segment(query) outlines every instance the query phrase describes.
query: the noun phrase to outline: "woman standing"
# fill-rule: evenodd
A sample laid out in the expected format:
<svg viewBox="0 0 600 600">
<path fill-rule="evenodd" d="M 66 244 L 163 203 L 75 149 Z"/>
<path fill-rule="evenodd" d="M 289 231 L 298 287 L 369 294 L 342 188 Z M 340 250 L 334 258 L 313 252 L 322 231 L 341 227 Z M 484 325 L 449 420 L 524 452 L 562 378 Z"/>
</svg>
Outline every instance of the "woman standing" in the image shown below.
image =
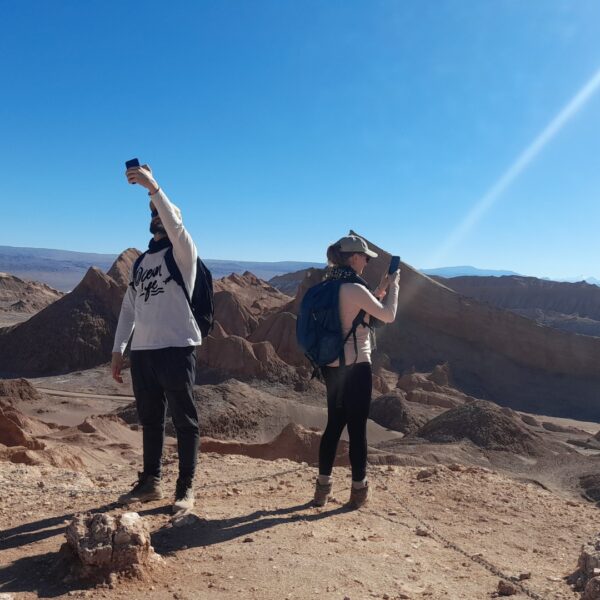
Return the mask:
<svg viewBox="0 0 600 600">
<path fill-rule="evenodd" d="M 396 316 L 400 271 L 384 277 L 374 294 L 369 291 L 364 281 L 359 278 L 370 259 L 378 255 L 369 249 L 365 240 L 357 236 L 346 236 L 327 248 L 328 269 L 325 278 L 348 280 L 339 287 L 339 307 L 342 329 L 345 340 L 343 365 L 337 360 L 322 368 L 327 390 L 328 422 L 320 443 L 319 468 L 313 504 L 317 506 L 325 506 L 332 491 L 332 470 L 340 437 L 344 427 L 348 427 L 350 460 L 352 472 L 352 483 L 349 506 L 358 509 L 368 501 L 369 489 L 366 474 L 367 450 L 366 428 L 372 394 L 371 339 L 369 324 L 372 316 L 385 323 L 392 323 Z M 351 332 L 354 320 L 362 310 L 366 314 L 364 320 L 367 325 L 357 327 L 354 335 L 347 336 Z"/>
</svg>

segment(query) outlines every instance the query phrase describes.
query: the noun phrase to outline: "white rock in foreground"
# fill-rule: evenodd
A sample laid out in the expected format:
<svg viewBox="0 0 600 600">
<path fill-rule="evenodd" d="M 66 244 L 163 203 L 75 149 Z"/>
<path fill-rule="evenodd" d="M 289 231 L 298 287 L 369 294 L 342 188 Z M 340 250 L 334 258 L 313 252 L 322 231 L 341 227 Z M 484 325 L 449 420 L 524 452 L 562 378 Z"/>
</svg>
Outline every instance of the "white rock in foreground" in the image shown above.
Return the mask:
<svg viewBox="0 0 600 600">
<path fill-rule="evenodd" d="M 67 544 L 82 564 L 86 575 L 91 576 L 95 574 L 101 575 L 113 572 L 125 572 L 135 570 L 158 558 L 150 543 L 150 533 L 144 521 L 137 512 L 128 512 L 114 517 L 103 513 L 95 514 L 90 513 L 77 515 L 66 529 Z"/>
</svg>

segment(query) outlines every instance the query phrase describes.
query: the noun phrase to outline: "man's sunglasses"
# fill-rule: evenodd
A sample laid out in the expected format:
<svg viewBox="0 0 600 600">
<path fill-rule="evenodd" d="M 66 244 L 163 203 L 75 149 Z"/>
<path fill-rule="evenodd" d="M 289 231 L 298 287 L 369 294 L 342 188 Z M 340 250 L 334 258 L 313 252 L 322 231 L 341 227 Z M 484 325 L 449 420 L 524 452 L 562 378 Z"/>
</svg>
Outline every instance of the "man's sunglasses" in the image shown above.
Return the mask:
<svg viewBox="0 0 600 600">
<path fill-rule="evenodd" d="M 158 211 L 155 209 L 156 210 L 151 210 L 151 214 L 150 212 L 152 218 L 158 217 L 159 215 Z"/>
</svg>

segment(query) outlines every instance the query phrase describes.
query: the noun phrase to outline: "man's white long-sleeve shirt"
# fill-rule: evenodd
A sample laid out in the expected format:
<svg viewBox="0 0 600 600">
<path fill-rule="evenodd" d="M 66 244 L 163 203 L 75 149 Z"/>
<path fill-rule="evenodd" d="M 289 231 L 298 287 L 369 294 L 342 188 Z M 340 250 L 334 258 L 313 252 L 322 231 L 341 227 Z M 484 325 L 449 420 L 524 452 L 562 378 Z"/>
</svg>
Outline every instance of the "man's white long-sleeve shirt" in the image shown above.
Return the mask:
<svg viewBox="0 0 600 600">
<path fill-rule="evenodd" d="M 164 259 L 167 247 L 154 252 L 148 252 L 141 261 L 136 273 L 130 273 L 130 283 L 135 276 L 134 285 L 129 285 L 123 299 L 113 348 L 113 352 L 123 352 L 133 331 L 131 350 L 145 350 L 172 347 L 196 346 L 201 344 L 202 336 L 182 288 L 171 277 Z M 185 228 L 179 213 L 161 189 L 149 197 L 157 210 L 173 249 L 173 256 L 182 276 L 187 289 L 191 298 L 196 275 L 197 250 L 191 237 Z"/>
</svg>

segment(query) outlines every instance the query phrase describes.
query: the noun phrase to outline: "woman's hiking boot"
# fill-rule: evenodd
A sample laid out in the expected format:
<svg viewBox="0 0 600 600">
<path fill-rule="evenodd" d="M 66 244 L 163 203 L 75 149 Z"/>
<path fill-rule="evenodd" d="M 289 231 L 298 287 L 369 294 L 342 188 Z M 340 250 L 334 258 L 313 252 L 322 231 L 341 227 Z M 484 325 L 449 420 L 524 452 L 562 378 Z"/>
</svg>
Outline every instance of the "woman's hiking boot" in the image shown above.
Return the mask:
<svg viewBox="0 0 600 600">
<path fill-rule="evenodd" d="M 194 502 L 193 477 L 188 477 L 186 478 L 179 478 L 176 484 L 175 501 L 172 509 L 174 514 L 191 511 L 194 507 Z"/>
<path fill-rule="evenodd" d="M 155 476 L 138 473 L 138 480 L 133 486 L 132 490 L 122 495 L 118 498 L 117 502 L 124 505 L 138 502 L 142 503 L 162 499 L 163 495 L 160 478 Z"/>
<path fill-rule="evenodd" d="M 316 483 L 314 496 L 312 504 L 316 507 L 322 507 L 326 505 L 331 494 L 332 490 L 332 483 L 320 484 L 317 478 Z"/>
<path fill-rule="evenodd" d="M 365 505 L 369 501 L 370 494 L 368 482 L 365 482 L 365 485 L 363 487 L 357 488 L 353 486 L 351 488 L 350 498 L 348 503 L 348 507 L 352 509 L 358 509 Z"/>
</svg>

